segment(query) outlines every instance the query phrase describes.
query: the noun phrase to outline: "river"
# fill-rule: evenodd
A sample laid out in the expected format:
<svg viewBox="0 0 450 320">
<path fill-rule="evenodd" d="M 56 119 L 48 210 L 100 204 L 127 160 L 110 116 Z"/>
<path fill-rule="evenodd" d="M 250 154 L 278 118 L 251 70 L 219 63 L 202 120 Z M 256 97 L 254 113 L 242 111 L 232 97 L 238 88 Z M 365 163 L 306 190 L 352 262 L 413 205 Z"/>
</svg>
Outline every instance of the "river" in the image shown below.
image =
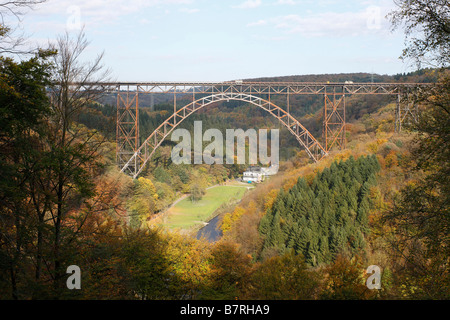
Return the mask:
<svg viewBox="0 0 450 320">
<path fill-rule="evenodd" d="M 204 227 L 199 230 L 197 234 L 197 239 L 199 239 L 204 236 L 209 242 L 214 242 L 218 240 L 223 236 L 222 231 L 218 228 L 219 226 L 218 225 L 220 221 L 220 216 L 222 215 L 217 215 L 217 216 L 210 220 L 208 224 Z"/>
</svg>

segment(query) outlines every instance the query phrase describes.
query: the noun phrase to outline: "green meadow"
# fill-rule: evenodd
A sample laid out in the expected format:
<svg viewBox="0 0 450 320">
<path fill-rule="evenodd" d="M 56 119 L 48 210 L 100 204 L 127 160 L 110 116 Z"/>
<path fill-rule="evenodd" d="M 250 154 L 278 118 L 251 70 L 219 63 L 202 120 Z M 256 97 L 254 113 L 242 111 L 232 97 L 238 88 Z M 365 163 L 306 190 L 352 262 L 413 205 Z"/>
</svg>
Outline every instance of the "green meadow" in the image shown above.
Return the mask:
<svg viewBox="0 0 450 320">
<path fill-rule="evenodd" d="M 192 202 L 188 196 L 169 209 L 162 225 L 170 229 L 189 229 L 194 226 L 209 220 L 217 209 L 224 204 L 233 201 L 239 201 L 247 190 L 247 186 L 217 186 L 206 190 L 206 193 L 200 201 Z"/>
</svg>

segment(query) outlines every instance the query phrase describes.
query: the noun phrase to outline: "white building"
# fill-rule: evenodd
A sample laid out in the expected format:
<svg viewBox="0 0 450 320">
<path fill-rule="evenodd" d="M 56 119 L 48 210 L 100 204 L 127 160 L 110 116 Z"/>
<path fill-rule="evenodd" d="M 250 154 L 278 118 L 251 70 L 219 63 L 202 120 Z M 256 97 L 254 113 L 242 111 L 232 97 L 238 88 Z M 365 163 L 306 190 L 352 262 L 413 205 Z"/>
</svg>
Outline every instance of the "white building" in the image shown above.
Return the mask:
<svg viewBox="0 0 450 320">
<path fill-rule="evenodd" d="M 246 182 L 250 183 L 254 182 L 258 183 L 264 180 L 264 175 L 260 170 L 259 172 L 253 171 L 245 171 L 243 174 L 243 181 Z"/>
<path fill-rule="evenodd" d="M 243 174 L 243 176 L 242 181 L 250 183 L 254 182 L 258 183 L 264 181 L 266 176 L 275 175 L 278 171 L 278 165 L 271 165 L 269 168 L 253 167 L 248 168 Z"/>
</svg>

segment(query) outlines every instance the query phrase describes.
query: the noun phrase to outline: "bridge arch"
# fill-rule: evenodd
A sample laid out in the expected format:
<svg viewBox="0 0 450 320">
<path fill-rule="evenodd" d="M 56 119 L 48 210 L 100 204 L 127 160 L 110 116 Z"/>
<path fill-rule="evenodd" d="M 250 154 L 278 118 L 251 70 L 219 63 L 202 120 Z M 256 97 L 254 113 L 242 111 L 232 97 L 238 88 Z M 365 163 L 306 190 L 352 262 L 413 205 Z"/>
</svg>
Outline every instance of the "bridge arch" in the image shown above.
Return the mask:
<svg viewBox="0 0 450 320">
<path fill-rule="evenodd" d="M 306 128 L 289 113 L 273 103 L 260 97 L 249 94 L 236 92 L 223 92 L 214 94 L 198 99 L 179 109 L 163 122 L 158 128 L 154 130 L 144 142 L 131 157 L 121 170 L 123 172 L 128 170 L 132 174 L 133 178 L 137 178 L 158 147 L 159 147 L 168 135 L 185 119 L 195 112 L 211 104 L 222 101 L 236 100 L 250 103 L 263 109 L 275 117 L 295 136 L 301 147 L 303 147 L 311 159 L 316 162 L 323 158 L 328 153 Z"/>
</svg>

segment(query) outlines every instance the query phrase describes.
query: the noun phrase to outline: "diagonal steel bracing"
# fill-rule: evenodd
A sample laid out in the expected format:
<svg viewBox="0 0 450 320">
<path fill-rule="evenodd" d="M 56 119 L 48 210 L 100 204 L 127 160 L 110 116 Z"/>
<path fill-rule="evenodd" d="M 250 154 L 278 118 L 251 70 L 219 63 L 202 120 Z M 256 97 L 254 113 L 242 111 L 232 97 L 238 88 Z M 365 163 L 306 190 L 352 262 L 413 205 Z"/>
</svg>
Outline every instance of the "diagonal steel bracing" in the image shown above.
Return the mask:
<svg viewBox="0 0 450 320">
<path fill-rule="evenodd" d="M 436 85 L 431 83 L 354 83 L 350 82 L 342 83 L 263 82 L 230 81 L 228 82 L 185 82 L 107 83 L 95 84 L 102 89 L 117 93 L 117 162 L 122 171 L 133 176 L 137 177 L 158 147 L 169 134 L 186 118 L 194 112 L 206 106 L 220 101 L 233 100 L 245 101 L 261 108 L 273 115 L 292 133 L 313 161 L 318 161 L 334 147 L 345 148 L 345 96 L 356 95 L 386 95 L 397 96 L 397 102 L 395 126 L 397 131 L 401 131 L 403 123 L 410 121 L 418 121 L 418 109 L 411 98 L 419 90 Z M 141 145 L 139 139 L 139 94 L 156 94 L 158 93 L 173 94 L 174 98 L 174 113 L 156 129 Z M 309 131 L 290 114 L 290 95 L 321 95 L 325 96 L 324 107 L 323 132 L 323 146 L 313 137 Z M 287 111 L 271 102 L 272 95 L 287 95 Z M 177 94 L 192 95 L 192 102 L 181 108 L 177 107 Z M 89 84 L 84 84 L 87 90 L 92 90 Z M 264 100 L 261 96 L 268 97 Z"/>
<path fill-rule="evenodd" d="M 306 128 L 289 113 L 273 103 L 262 98 L 242 93 L 237 93 L 229 92 L 227 93 L 220 93 L 207 96 L 194 101 L 178 110 L 162 123 L 144 142 L 129 159 L 127 163 L 122 167 L 122 171 L 130 173 L 135 178 L 139 175 L 155 151 L 169 134 L 185 119 L 193 113 L 207 106 L 220 101 L 237 100 L 247 102 L 259 107 L 271 114 L 287 127 L 307 153 L 314 161 L 318 161 L 328 153 Z"/>
<path fill-rule="evenodd" d="M 325 94 L 324 121 L 323 137 L 324 143 L 324 147 L 327 152 L 334 146 L 337 145 L 341 149 L 345 149 L 345 128 L 346 124 L 345 119 L 345 95 L 337 96 L 339 95 L 333 94 L 331 95 Z"/>
</svg>

